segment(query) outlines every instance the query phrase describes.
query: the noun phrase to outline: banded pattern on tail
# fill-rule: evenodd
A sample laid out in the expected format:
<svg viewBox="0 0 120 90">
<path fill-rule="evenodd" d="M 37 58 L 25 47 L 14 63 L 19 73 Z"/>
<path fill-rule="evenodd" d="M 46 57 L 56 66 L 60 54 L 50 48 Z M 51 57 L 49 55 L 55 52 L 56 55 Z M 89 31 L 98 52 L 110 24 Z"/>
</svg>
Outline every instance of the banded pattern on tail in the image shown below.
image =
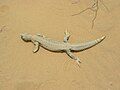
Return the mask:
<svg viewBox="0 0 120 90">
<path fill-rule="evenodd" d="M 75 45 L 71 45 L 71 50 L 74 51 L 81 51 L 92 47 L 99 43 L 106 38 L 105 37 L 105 36 L 102 37 L 93 41 L 88 42 L 84 43 L 82 43 Z"/>
</svg>

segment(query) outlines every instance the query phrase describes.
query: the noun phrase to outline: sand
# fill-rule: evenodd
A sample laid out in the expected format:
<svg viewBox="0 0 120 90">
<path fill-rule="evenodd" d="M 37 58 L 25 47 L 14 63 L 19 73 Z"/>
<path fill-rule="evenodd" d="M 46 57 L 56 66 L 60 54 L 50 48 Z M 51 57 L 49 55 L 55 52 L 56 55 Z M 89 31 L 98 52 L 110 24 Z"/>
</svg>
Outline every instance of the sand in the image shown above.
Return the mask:
<svg viewBox="0 0 120 90">
<path fill-rule="evenodd" d="M 0 0 L 0 60 L 0 90 L 120 90 L 120 34 L 119 36 L 120 30 L 120 0 L 99 0 L 98 6 L 99 8 L 95 19 L 95 11 L 87 10 L 79 15 L 71 16 L 87 8 L 92 6 L 95 0 Z M 82 62 L 79 69 L 75 61 L 71 59 L 64 53 L 56 53 L 50 52 L 42 48 L 38 52 L 34 54 L 32 53 L 33 47 L 34 47 L 32 43 L 27 43 L 21 40 L 20 35 L 22 33 L 26 33 L 35 34 L 39 33 L 51 38 L 58 40 L 63 41 L 64 32 L 67 28 L 71 35 L 69 42 L 72 43 L 77 43 L 84 42 L 92 40 L 99 38 L 104 35 L 107 36 L 105 40 L 96 46 L 90 49 L 80 52 L 74 54 L 79 57 Z M 94 25 L 92 29 L 92 21 L 94 21 Z"/>
</svg>

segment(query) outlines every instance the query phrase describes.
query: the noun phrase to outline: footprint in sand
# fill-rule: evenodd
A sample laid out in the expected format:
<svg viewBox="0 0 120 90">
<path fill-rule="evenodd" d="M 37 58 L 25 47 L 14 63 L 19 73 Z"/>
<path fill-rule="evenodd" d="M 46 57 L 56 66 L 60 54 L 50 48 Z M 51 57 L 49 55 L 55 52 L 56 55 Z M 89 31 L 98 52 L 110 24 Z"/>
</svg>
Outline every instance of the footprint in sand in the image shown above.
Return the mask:
<svg viewBox="0 0 120 90">
<path fill-rule="evenodd" d="M 44 82 L 38 86 L 37 90 L 58 90 L 60 88 L 60 84 L 55 80 L 48 80 Z"/>
<path fill-rule="evenodd" d="M 16 84 L 16 86 L 15 90 L 37 90 L 36 87 L 37 87 L 37 83 L 33 81 L 22 81 L 24 82 L 20 82 Z"/>
<path fill-rule="evenodd" d="M 9 6 L 5 5 L 0 5 L 0 16 L 3 16 L 7 14 L 9 10 Z"/>
</svg>

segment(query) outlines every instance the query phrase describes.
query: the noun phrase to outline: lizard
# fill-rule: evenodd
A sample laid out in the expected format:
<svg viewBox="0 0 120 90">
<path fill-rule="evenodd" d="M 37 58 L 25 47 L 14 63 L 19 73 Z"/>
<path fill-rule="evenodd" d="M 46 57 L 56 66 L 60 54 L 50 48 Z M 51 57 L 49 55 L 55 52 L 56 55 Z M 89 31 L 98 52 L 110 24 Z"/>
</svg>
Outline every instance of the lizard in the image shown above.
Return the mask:
<svg viewBox="0 0 120 90">
<path fill-rule="evenodd" d="M 103 40 L 104 40 L 106 36 L 102 36 L 101 38 L 91 41 L 86 42 L 84 43 L 74 44 L 70 44 L 68 41 L 71 35 L 72 34 L 68 33 L 67 29 L 64 33 L 65 34 L 64 39 L 65 40 L 61 41 L 54 40 L 43 35 L 39 34 L 33 35 L 26 33 L 24 33 L 20 35 L 22 40 L 26 42 L 32 42 L 34 45 L 35 46 L 33 50 L 33 53 L 36 53 L 39 49 L 40 46 L 50 51 L 57 52 L 61 52 L 61 51 L 66 53 L 69 57 L 76 61 L 79 66 L 81 62 L 79 58 L 73 54 L 73 52 L 77 52 L 85 50 L 94 46 L 99 43 Z"/>
</svg>

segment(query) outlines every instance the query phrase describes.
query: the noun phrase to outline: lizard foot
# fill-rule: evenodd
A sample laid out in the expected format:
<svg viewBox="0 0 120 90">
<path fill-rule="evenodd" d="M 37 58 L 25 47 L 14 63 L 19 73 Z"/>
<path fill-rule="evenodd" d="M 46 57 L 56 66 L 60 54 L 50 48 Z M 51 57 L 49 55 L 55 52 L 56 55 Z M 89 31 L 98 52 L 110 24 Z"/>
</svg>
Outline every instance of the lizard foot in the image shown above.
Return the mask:
<svg viewBox="0 0 120 90">
<path fill-rule="evenodd" d="M 70 32 L 69 34 L 67 29 L 64 33 L 66 35 L 64 36 L 70 37 L 71 36 Z"/>
<path fill-rule="evenodd" d="M 34 42 L 33 40 L 33 42 L 35 46 L 33 50 L 33 53 L 36 53 L 39 49 L 39 43 L 38 42 Z"/>
<path fill-rule="evenodd" d="M 65 42 L 67 43 L 71 35 L 72 34 L 69 34 L 67 30 L 63 33 L 65 34 L 64 41 Z"/>
</svg>

